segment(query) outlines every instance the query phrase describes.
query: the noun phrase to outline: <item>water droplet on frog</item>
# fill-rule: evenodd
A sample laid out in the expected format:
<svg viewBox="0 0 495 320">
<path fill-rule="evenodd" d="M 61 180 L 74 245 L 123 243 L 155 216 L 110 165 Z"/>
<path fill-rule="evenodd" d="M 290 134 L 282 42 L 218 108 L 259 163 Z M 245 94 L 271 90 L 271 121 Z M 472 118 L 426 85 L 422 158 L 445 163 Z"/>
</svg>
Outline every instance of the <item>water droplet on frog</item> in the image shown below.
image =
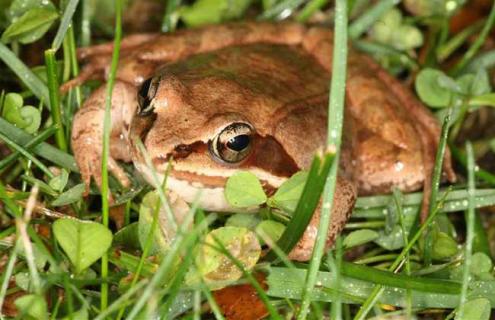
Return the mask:
<svg viewBox="0 0 495 320">
<path fill-rule="evenodd" d="M 402 171 L 404 169 L 404 165 L 401 161 L 397 161 L 396 163 L 395 161 L 394 168 L 396 172 L 398 172 Z"/>
</svg>

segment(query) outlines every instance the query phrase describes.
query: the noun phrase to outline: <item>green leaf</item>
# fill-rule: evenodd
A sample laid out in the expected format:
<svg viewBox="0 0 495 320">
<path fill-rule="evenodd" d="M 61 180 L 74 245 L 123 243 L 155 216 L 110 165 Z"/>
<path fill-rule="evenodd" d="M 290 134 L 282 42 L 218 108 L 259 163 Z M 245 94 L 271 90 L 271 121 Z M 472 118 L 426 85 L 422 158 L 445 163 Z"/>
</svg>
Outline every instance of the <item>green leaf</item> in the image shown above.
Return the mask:
<svg viewBox="0 0 495 320">
<path fill-rule="evenodd" d="M 16 93 L 8 93 L 5 98 L 2 110 L 2 115 L 6 120 L 20 128 L 22 128 L 27 132 L 31 134 L 37 132 L 40 126 L 41 120 L 41 114 L 39 110 L 31 106 L 23 106 L 23 100 L 22 96 Z"/>
<path fill-rule="evenodd" d="M 255 175 L 246 171 L 239 171 L 229 178 L 226 184 L 224 193 L 229 204 L 235 207 L 244 208 L 252 207 L 260 205 L 266 202 L 267 198 L 263 190 L 261 183 Z"/>
<path fill-rule="evenodd" d="M 53 231 L 56 239 L 70 260 L 75 269 L 75 273 L 79 274 L 103 256 L 104 253 L 109 249 L 112 242 L 112 234 L 110 230 L 101 224 L 90 221 L 83 221 L 75 219 L 64 218 L 58 220 L 53 223 Z"/>
<path fill-rule="evenodd" d="M 36 320 L 43 320 L 48 319 L 47 307 L 46 302 L 43 296 L 35 294 L 31 294 L 29 295 L 25 295 L 15 300 L 15 305 L 20 312 L 20 319 Z"/>
<path fill-rule="evenodd" d="M 14 22 L 20 17 L 28 11 L 33 8 L 50 8 L 54 10 L 56 9 L 52 2 L 47 0 L 13 0 L 9 8 L 6 13 L 8 17 L 10 22 Z"/>
<path fill-rule="evenodd" d="M 226 222 L 225 221 L 225 226 L 239 227 L 248 228 L 246 229 L 254 230 L 259 223 L 261 222 L 261 218 L 257 214 L 249 213 L 236 213 L 228 218 Z"/>
<path fill-rule="evenodd" d="M 470 271 L 473 275 L 478 276 L 479 276 L 485 273 L 491 272 L 493 268 L 493 264 L 492 261 L 489 256 L 481 252 L 477 252 L 472 255 L 471 260 L 471 266 Z"/>
<path fill-rule="evenodd" d="M 491 309 L 490 300 L 483 298 L 479 298 L 468 301 L 464 304 L 464 313 L 462 317 L 460 317 L 457 312 L 456 314 L 455 320 L 489 320 L 490 318 Z"/>
<path fill-rule="evenodd" d="M 31 43 L 41 38 L 48 30 L 52 24 L 58 17 L 57 11 L 48 7 L 35 7 L 25 13 L 17 20 L 6 29 L 2 35 L 2 42 L 18 41 L 21 43 L 26 44 Z"/>
<path fill-rule="evenodd" d="M 26 123 L 26 126 L 22 128 L 29 134 L 33 134 L 37 132 L 40 126 L 41 122 L 41 115 L 40 110 L 32 106 L 25 106 L 20 109 L 20 114 L 23 119 Z"/>
<path fill-rule="evenodd" d="M 208 24 L 218 23 L 224 21 L 239 18 L 249 6 L 252 0 L 199 0 L 188 6 L 184 6 L 180 8 L 179 13 L 180 18 L 189 26 L 193 27 Z"/>
<path fill-rule="evenodd" d="M 138 232 L 138 222 L 134 222 L 124 227 L 115 233 L 114 238 L 114 244 L 123 246 L 127 248 L 136 249 L 141 249 L 139 237 Z"/>
<path fill-rule="evenodd" d="M 64 320 L 85 320 L 89 319 L 88 311 L 84 306 L 83 308 L 61 319 Z"/>
<path fill-rule="evenodd" d="M 66 205 L 71 204 L 81 199 L 85 190 L 85 185 L 82 183 L 75 186 L 63 193 L 56 199 L 50 204 L 53 206 L 62 206 Z"/>
<path fill-rule="evenodd" d="M 457 246 L 457 242 L 447 234 L 443 232 L 437 232 L 434 241 L 432 253 L 432 257 L 437 260 L 442 260 L 454 256 L 458 252 Z"/>
<path fill-rule="evenodd" d="M 376 231 L 368 229 L 364 229 L 360 230 L 357 230 L 352 232 L 344 238 L 343 244 L 346 249 L 361 245 L 372 241 L 378 238 L 380 236 L 379 235 Z"/>
<path fill-rule="evenodd" d="M 285 230 L 286 226 L 283 224 L 279 222 L 271 220 L 264 220 L 260 223 L 259 223 L 255 230 L 256 234 L 261 235 L 263 236 L 259 238 L 262 243 L 263 241 L 263 237 L 268 237 L 274 243 L 278 241 Z"/>
<path fill-rule="evenodd" d="M 426 68 L 421 71 L 416 78 L 415 84 L 416 90 L 418 94 L 422 101 L 431 107 L 441 108 L 448 106 L 451 100 L 451 91 L 447 89 L 442 85 L 440 83 L 440 79 L 446 77 L 444 73 L 438 70 L 434 69 Z"/>
<path fill-rule="evenodd" d="M 292 213 L 295 211 L 298 202 L 300 198 L 306 182 L 308 176 L 308 172 L 304 171 L 296 173 L 281 185 L 275 193 L 268 201 L 269 205 L 275 207 L 279 208 L 287 212 Z"/>
<path fill-rule="evenodd" d="M 68 181 L 68 175 L 69 177 L 67 170 L 63 169 L 61 169 L 60 174 L 49 180 L 49 186 L 53 189 L 59 192 L 63 191 Z"/>
<path fill-rule="evenodd" d="M 255 266 L 261 254 L 261 248 L 256 236 L 253 232 L 245 228 L 231 227 L 222 227 L 217 229 L 210 231 L 206 237 L 204 243 L 200 246 L 196 260 L 199 272 L 207 283 L 215 287 L 217 282 L 221 282 L 221 286 L 225 285 L 225 282 L 229 282 L 237 280 L 242 276 L 242 272 L 231 260 L 216 249 L 217 245 L 215 238 L 227 248 L 234 258 L 238 259 L 243 265 L 246 270 L 249 270 Z"/>
<path fill-rule="evenodd" d="M 22 96 L 16 93 L 9 93 L 5 95 L 4 102 L 2 110 L 2 117 L 11 123 L 23 129 L 27 124 L 23 118 L 20 113 L 20 109 L 22 108 L 23 104 L 23 100 Z"/>
<path fill-rule="evenodd" d="M 156 190 L 147 193 L 143 198 L 139 211 L 138 233 L 139 243 L 141 244 L 141 248 L 144 249 L 152 226 L 153 217 L 156 209 L 156 206 L 160 204 L 158 193 Z M 172 238 L 163 231 L 159 226 L 164 224 L 165 222 L 162 223 L 158 222 L 155 229 L 152 240 L 152 244 L 150 249 L 149 254 L 152 255 L 168 250 Z M 165 214 L 161 214 L 161 208 L 158 208 L 158 220 L 165 218 Z"/>
<path fill-rule="evenodd" d="M 485 69 L 479 69 L 479 71 L 475 74 L 472 73 L 463 75 L 455 80 L 460 87 L 462 92 L 466 95 L 476 96 L 490 93 L 491 89 L 489 77 Z"/>
</svg>

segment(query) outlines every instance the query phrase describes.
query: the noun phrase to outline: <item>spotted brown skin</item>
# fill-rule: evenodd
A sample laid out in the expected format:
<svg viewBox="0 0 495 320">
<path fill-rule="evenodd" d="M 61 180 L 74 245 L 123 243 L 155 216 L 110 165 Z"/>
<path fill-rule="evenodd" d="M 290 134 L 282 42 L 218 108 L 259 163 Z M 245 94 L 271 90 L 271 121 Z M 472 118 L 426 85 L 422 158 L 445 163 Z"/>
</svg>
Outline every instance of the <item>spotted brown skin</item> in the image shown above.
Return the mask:
<svg viewBox="0 0 495 320">
<path fill-rule="evenodd" d="M 213 26 L 163 35 L 141 35 L 124 39 L 112 102 L 112 132 L 110 170 L 126 187 L 129 181 L 115 160 L 132 161 L 149 182 L 153 183 L 150 171 L 136 145 L 136 139 L 142 140 L 158 173 L 164 173 L 170 160 L 173 166 L 167 186 L 188 202 L 192 202 L 198 190 L 203 190 L 200 205 L 207 210 L 222 211 L 237 211 L 224 200 L 223 189 L 226 179 L 238 170 L 247 170 L 258 176 L 269 191 L 276 188 L 295 172 L 308 168 L 314 154 L 324 146 L 327 133 L 328 84 L 331 76 L 332 32 L 322 28 L 310 28 L 294 23 L 239 23 Z M 351 49 L 349 55 L 341 171 L 334 202 L 333 219 L 326 244 L 331 245 L 349 217 L 357 194 L 387 193 L 395 186 L 404 191 L 416 190 L 429 183 L 440 131 L 438 123 L 425 107 L 397 80 L 389 75 L 368 57 Z M 105 92 L 104 86 L 92 94 L 74 118 L 72 141 L 75 156 L 85 182 L 88 186 L 92 176 L 100 184 L 100 155 Z M 106 79 L 111 58 L 112 44 L 80 49 L 80 56 L 86 63 L 81 76 L 64 85 L 63 90 L 91 78 Z M 249 150 L 239 156 L 223 147 L 212 148 L 212 141 L 224 141 L 217 136 L 235 124 L 243 127 L 243 134 L 249 135 L 240 146 L 249 141 Z M 289 257 L 296 260 L 306 260 L 310 257 L 319 220 L 318 209 L 305 234 Z M 448 152 L 443 167 L 450 180 L 455 179 Z"/>
</svg>

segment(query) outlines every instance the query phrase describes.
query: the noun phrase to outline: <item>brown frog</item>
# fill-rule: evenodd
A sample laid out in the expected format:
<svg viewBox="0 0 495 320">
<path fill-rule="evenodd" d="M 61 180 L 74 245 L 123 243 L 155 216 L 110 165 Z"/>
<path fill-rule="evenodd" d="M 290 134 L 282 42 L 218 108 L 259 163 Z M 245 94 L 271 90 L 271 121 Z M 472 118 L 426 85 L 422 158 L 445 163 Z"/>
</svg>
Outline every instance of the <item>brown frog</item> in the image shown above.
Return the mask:
<svg viewBox="0 0 495 320">
<path fill-rule="evenodd" d="M 129 179 L 116 161 L 132 162 L 151 184 L 150 170 L 134 143 L 136 137 L 142 140 L 158 173 L 164 173 L 171 158 L 172 167 L 167 186 L 187 202 L 192 202 L 201 189 L 200 206 L 211 211 L 230 211 L 234 209 L 225 200 L 223 191 L 226 179 L 238 170 L 247 170 L 258 176 L 267 189 L 275 189 L 295 172 L 307 169 L 316 151 L 324 146 L 326 135 L 328 88 L 331 72 L 333 42 L 332 31 L 317 27 L 310 28 L 294 23 L 238 23 L 181 31 L 170 34 L 151 34 L 130 36 L 123 40 L 117 78 L 112 97 L 112 118 L 110 170 L 124 186 L 129 186 Z M 331 245 L 349 217 L 357 194 L 387 193 L 395 186 L 405 192 L 419 189 L 423 184 L 427 193 L 440 130 L 438 123 L 425 107 L 399 82 L 368 57 L 351 49 L 348 56 L 348 71 L 342 161 L 327 244 Z M 88 187 L 92 176 L 101 184 L 101 148 L 106 89 L 104 84 L 92 94 L 76 115 L 73 124 L 72 147 L 84 181 Z M 112 43 L 80 49 L 79 55 L 87 62 L 80 76 L 65 85 L 63 89 L 82 83 L 89 78 L 106 79 L 110 64 Z M 310 259 L 320 214 L 318 209 L 304 235 L 290 255 L 291 259 L 302 260 Z M 450 180 L 456 179 L 447 152 L 444 169 Z"/>
</svg>

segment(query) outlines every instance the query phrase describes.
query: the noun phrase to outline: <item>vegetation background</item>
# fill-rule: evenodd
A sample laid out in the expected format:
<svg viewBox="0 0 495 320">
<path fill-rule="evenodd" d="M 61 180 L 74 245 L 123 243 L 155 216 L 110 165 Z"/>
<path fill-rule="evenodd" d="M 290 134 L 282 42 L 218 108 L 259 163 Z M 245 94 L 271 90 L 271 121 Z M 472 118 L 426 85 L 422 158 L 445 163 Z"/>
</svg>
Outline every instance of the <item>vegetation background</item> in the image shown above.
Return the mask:
<svg viewBox="0 0 495 320">
<path fill-rule="evenodd" d="M 493 87 L 495 59 L 495 3 L 487 0 L 259 0 L 198 0 L 194 1 L 112 0 L 0 0 L 0 255 L 0 319 L 103 319 L 107 318 L 260 319 L 264 317 L 279 319 L 366 319 L 489 319 L 495 306 L 494 252 L 495 246 L 495 139 Z M 310 263 L 291 263 L 285 254 L 304 230 L 325 185 L 325 201 L 331 202 L 338 153 L 316 157 L 309 172 L 300 172 L 273 196 L 265 196 L 256 177 L 244 172 L 231 178 L 227 190 L 230 201 L 239 205 L 267 204 L 258 215 L 239 214 L 223 216 L 203 212 L 194 205 L 186 218 L 195 222 L 189 233 L 179 226 L 172 236 L 162 229 L 165 213 L 159 205 L 166 202 L 163 189 L 154 190 L 136 177 L 131 190 L 124 190 L 104 171 L 103 190 L 93 187 L 88 198 L 83 197 L 84 189 L 68 143 L 74 114 L 98 83 L 91 81 L 62 95 L 57 88 L 79 73 L 76 48 L 113 40 L 116 45 L 109 83 L 115 78 L 121 36 L 139 32 L 171 32 L 178 29 L 242 19 L 259 20 L 293 20 L 336 28 L 335 47 L 344 49 L 347 43 L 374 57 L 381 65 L 411 88 L 443 124 L 441 146 L 450 146 L 460 180 L 454 185 L 440 188 L 442 147 L 437 157 L 429 219 L 421 226 L 416 219 L 422 193 L 384 195 L 359 198 L 351 219 L 333 251 L 326 252 L 320 240 Z M 331 84 L 329 129 L 340 131 L 344 92 L 346 50 L 334 52 L 334 76 Z M 272 243 L 271 253 L 263 257 L 257 243 Z M 329 137 L 328 144 L 340 145 L 340 137 Z M 110 204 L 105 196 L 111 189 L 116 201 Z M 247 243 L 252 245 L 235 252 L 228 249 Z M 324 213 L 321 231 L 330 217 Z M 104 151 L 108 156 L 108 129 Z M 131 176 L 135 169 L 126 165 Z"/>
</svg>

